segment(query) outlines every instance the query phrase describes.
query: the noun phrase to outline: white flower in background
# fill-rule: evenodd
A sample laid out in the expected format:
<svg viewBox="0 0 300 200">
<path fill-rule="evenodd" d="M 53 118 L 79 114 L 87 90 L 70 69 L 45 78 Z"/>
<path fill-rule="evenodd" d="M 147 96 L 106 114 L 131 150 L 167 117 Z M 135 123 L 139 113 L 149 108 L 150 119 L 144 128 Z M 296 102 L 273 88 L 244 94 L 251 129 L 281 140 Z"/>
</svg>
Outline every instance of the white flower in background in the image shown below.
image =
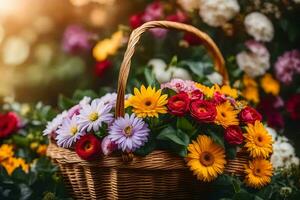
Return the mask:
<svg viewBox="0 0 300 200">
<path fill-rule="evenodd" d="M 69 148 L 82 136 L 86 134 L 85 132 L 81 132 L 79 131 L 79 127 L 76 116 L 74 116 L 70 119 L 71 118 L 66 118 L 63 120 L 63 124 L 58 128 L 56 138 L 58 146 L 65 148 Z"/>
<path fill-rule="evenodd" d="M 57 115 L 53 120 L 47 123 L 46 128 L 43 132 L 43 135 L 50 135 L 56 132 L 58 128 L 58 127 L 62 125 L 64 119 L 68 116 L 68 112 L 66 111 L 62 112 L 62 113 Z"/>
<path fill-rule="evenodd" d="M 110 105 L 111 107 L 115 107 L 117 98 L 117 93 L 113 92 L 115 93 L 108 93 L 103 96 L 97 100 L 98 102 L 101 101 L 106 105 Z"/>
<path fill-rule="evenodd" d="M 300 3 L 300 0 L 293 0 L 296 4 Z"/>
<path fill-rule="evenodd" d="M 165 83 L 170 81 L 171 79 L 176 78 L 182 79 L 185 80 L 191 80 L 191 76 L 187 70 L 182 68 L 178 68 L 174 66 L 169 66 L 167 70 L 167 64 L 161 59 L 151 59 L 148 63 L 148 65 L 153 67 L 153 72 L 155 76 L 155 77 L 159 83 Z"/>
<path fill-rule="evenodd" d="M 185 10 L 189 12 L 190 12 L 194 10 L 199 8 L 200 0 L 177 0 L 177 3 Z"/>
<path fill-rule="evenodd" d="M 17 65 L 21 64 L 25 62 L 29 55 L 30 49 L 30 47 L 27 41 L 22 38 L 14 36 L 13 36 L 9 38 L 4 42 L 2 59 L 3 59 L 4 64 L 11 65 Z"/>
<path fill-rule="evenodd" d="M 274 28 L 272 23 L 264 14 L 257 12 L 252 12 L 246 16 L 244 23 L 247 33 L 255 38 L 255 40 L 259 41 L 268 42 L 272 40 L 274 36 Z"/>
<path fill-rule="evenodd" d="M 101 101 L 93 100 L 90 104 L 82 105 L 82 110 L 81 108 L 80 113 L 78 116 L 78 123 L 80 127 L 80 131 L 88 131 L 88 132 L 92 130 L 94 131 L 98 131 L 100 127 L 101 127 L 103 123 L 111 123 L 113 120 L 113 114 L 111 113 L 110 112 L 112 108 L 110 105 L 106 104 L 106 105 Z"/>
<path fill-rule="evenodd" d="M 232 19 L 239 13 L 240 9 L 240 7 L 237 1 L 238 0 L 205 0 L 200 2 L 200 9 L 199 14 L 204 22 L 213 27 L 217 27 L 221 26 L 227 22 Z"/>
<path fill-rule="evenodd" d="M 289 168 L 292 164 L 297 165 L 299 165 L 299 159 L 295 154 L 295 150 L 293 146 L 289 143 L 288 139 L 284 136 L 278 136 L 278 135 L 275 130 L 268 127 L 267 128 L 268 132 L 271 134 L 274 142 L 273 145 L 273 153 L 271 157 L 271 162 L 272 164 L 275 169 L 284 168 Z"/>
<path fill-rule="evenodd" d="M 177 67 L 172 67 L 171 65 L 170 69 L 172 74 L 171 73 L 172 79 L 176 78 L 184 80 L 191 80 L 192 78 L 188 71 L 186 69 Z"/>
<path fill-rule="evenodd" d="M 270 67 L 270 55 L 266 47 L 262 44 L 253 40 L 252 40 L 245 42 L 245 45 L 248 49 L 248 51 L 243 51 L 239 53 L 236 57 L 239 68 L 244 71 L 245 73 L 251 77 L 256 77 L 265 74 L 265 73 Z"/>
<path fill-rule="evenodd" d="M 207 78 L 211 83 L 215 84 L 222 85 L 223 81 L 223 77 L 217 72 L 214 72 L 212 73 L 208 75 L 207 74 Z"/>
</svg>

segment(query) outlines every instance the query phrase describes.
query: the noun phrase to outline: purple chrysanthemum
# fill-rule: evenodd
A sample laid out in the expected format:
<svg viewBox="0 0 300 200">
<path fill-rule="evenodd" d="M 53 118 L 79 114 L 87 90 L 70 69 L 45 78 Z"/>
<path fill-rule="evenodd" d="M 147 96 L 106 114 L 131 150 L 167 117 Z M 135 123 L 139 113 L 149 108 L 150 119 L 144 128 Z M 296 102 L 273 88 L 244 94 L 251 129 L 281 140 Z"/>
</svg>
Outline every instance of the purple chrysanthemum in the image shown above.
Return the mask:
<svg viewBox="0 0 300 200">
<path fill-rule="evenodd" d="M 93 35 L 89 32 L 88 32 L 80 26 L 76 25 L 71 25 L 67 27 L 64 33 L 63 39 L 62 43 L 63 49 L 65 52 L 74 54 L 84 52 L 90 49 L 91 47 L 90 40 L 92 36 Z"/>
<path fill-rule="evenodd" d="M 150 130 L 147 125 L 142 119 L 137 117 L 133 114 L 130 116 L 127 114 L 125 114 L 125 118 L 121 117 L 115 120 L 111 127 L 109 129 L 109 133 L 108 138 L 112 140 L 111 141 L 116 143 L 117 144 L 119 149 L 123 151 L 129 152 L 134 151 L 142 146 L 148 141 L 148 137 Z"/>
<path fill-rule="evenodd" d="M 278 58 L 275 64 L 275 69 L 277 78 L 283 83 L 288 84 L 290 84 L 291 83 L 293 79 L 293 75 L 296 73 L 300 73 L 300 51 L 296 50 L 292 50 L 292 51 L 285 52 L 283 55 Z"/>
</svg>

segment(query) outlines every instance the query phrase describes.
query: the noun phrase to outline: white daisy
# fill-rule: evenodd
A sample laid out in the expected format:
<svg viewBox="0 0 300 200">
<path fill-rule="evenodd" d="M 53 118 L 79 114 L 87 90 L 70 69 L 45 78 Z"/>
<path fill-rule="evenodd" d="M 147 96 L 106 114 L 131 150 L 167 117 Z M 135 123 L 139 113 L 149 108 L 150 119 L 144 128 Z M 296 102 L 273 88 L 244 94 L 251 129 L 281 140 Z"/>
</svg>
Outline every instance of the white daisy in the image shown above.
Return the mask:
<svg viewBox="0 0 300 200">
<path fill-rule="evenodd" d="M 62 112 L 63 113 L 57 115 L 52 121 L 48 122 L 45 130 L 43 131 L 43 135 L 52 135 L 50 134 L 55 133 L 59 126 L 62 125 L 64 119 L 68 116 L 68 113 L 69 112 L 66 111 Z"/>
<path fill-rule="evenodd" d="M 91 97 L 84 96 L 83 98 L 79 103 L 80 106 L 88 104 L 91 102 Z"/>
<path fill-rule="evenodd" d="M 62 125 L 58 128 L 56 138 L 58 146 L 66 148 L 70 148 L 81 136 L 85 135 L 85 132 L 81 132 L 80 133 L 76 115 L 75 117 L 74 115 L 71 119 L 69 118 L 65 118 Z"/>
<path fill-rule="evenodd" d="M 102 101 L 96 100 L 92 100 L 91 104 L 83 105 L 79 115 L 78 116 L 78 122 L 81 131 L 86 131 L 88 132 L 92 130 L 97 132 L 102 125 L 102 123 L 111 123 L 113 120 L 113 115 L 114 114 L 110 113 L 112 106 L 108 104 L 104 104 Z"/>
<path fill-rule="evenodd" d="M 101 97 L 102 98 L 95 99 L 97 102 L 98 104 L 101 100 L 106 106 L 106 104 L 112 106 L 110 107 L 115 107 L 117 98 L 117 93 L 113 92 L 115 93 L 108 93 Z"/>
</svg>

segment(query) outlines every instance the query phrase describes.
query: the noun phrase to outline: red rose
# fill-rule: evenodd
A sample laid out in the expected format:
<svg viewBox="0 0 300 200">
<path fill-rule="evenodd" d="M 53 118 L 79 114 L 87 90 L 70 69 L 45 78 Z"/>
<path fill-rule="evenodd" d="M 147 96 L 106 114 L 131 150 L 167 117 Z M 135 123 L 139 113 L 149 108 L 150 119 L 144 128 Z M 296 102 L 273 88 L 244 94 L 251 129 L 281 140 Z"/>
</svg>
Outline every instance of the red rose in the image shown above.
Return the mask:
<svg viewBox="0 0 300 200">
<path fill-rule="evenodd" d="M 204 96 L 204 94 L 199 90 L 194 90 L 194 91 L 190 93 L 190 99 L 193 100 L 203 100 Z"/>
<path fill-rule="evenodd" d="M 207 123 L 212 122 L 214 121 L 217 114 L 216 108 L 214 104 L 208 101 L 204 100 L 194 100 L 196 101 L 192 101 L 190 105 L 190 110 L 191 114 L 194 118 L 200 122 L 203 122 Z"/>
<path fill-rule="evenodd" d="M 5 114 L 0 114 L 0 139 L 3 138 L 4 138 L 10 135 L 15 131 L 17 130 L 19 126 L 20 120 L 16 113 L 12 112 L 9 112 Z"/>
<path fill-rule="evenodd" d="M 142 25 L 143 23 L 142 16 L 143 18 L 143 13 L 138 13 L 140 14 L 137 14 L 130 16 L 129 23 L 132 29 L 135 29 Z"/>
<path fill-rule="evenodd" d="M 261 115 L 258 111 L 251 107 L 248 106 L 244 108 L 240 113 L 239 117 L 241 121 L 245 123 L 249 123 L 254 124 L 256 120 L 257 121 L 261 121 L 262 120 L 262 116 Z"/>
<path fill-rule="evenodd" d="M 105 71 L 112 66 L 112 63 L 108 60 L 103 60 L 105 61 L 97 62 L 95 65 L 95 73 L 98 77 L 102 77 Z"/>
<path fill-rule="evenodd" d="M 177 116 L 182 116 L 188 111 L 189 107 L 190 100 L 188 94 L 184 92 L 181 92 L 169 98 L 167 106 L 170 113 Z"/>
<path fill-rule="evenodd" d="M 300 93 L 294 95 L 288 100 L 286 105 L 288 106 L 286 108 L 287 110 L 290 114 L 292 120 L 300 120 Z"/>
<path fill-rule="evenodd" d="M 238 145 L 242 143 L 244 138 L 243 137 L 242 131 L 240 127 L 238 126 L 230 126 L 226 129 L 225 130 L 224 139 L 231 145 Z"/>
<path fill-rule="evenodd" d="M 75 146 L 75 150 L 79 157 L 80 157 L 85 160 L 92 160 L 96 158 L 101 155 L 102 151 L 101 150 L 101 142 L 95 135 L 91 134 L 86 134 L 78 140 Z"/>
<path fill-rule="evenodd" d="M 213 97 L 213 101 L 217 104 L 220 104 L 226 102 L 227 100 L 226 96 L 218 92 L 215 92 Z"/>
</svg>

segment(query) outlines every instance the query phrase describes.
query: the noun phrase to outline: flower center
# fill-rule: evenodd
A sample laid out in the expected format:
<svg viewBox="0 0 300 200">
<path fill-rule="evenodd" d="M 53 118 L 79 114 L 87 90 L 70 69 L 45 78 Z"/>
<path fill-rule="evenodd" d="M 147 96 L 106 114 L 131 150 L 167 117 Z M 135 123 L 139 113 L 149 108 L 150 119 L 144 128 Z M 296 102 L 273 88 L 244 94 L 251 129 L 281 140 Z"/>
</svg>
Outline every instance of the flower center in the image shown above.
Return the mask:
<svg viewBox="0 0 300 200">
<path fill-rule="evenodd" d="M 149 100 L 148 99 L 145 103 L 146 106 L 151 106 L 152 104 L 153 103 Z"/>
<path fill-rule="evenodd" d="M 89 120 L 92 121 L 96 121 L 99 117 L 98 113 L 94 112 L 89 115 Z"/>
<path fill-rule="evenodd" d="M 261 175 L 261 171 L 258 167 L 257 169 L 255 169 L 254 173 L 256 176 L 260 176 Z"/>
<path fill-rule="evenodd" d="M 86 142 L 84 145 L 84 150 L 89 150 L 93 147 L 92 146 L 90 142 Z"/>
<path fill-rule="evenodd" d="M 126 136 L 129 137 L 133 134 L 132 133 L 133 127 L 131 126 L 127 126 L 124 130 Z"/>
<path fill-rule="evenodd" d="M 207 167 L 213 165 L 214 161 L 214 157 L 210 152 L 206 152 L 206 151 L 202 153 L 201 152 L 200 159 L 200 163 L 205 166 Z"/>
<path fill-rule="evenodd" d="M 73 136 L 74 135 L 78 132 L 78 131 L 77 127 L 71 127 L 71 130 L 70 130 Z"/>
<path fill-rule="evenodd" d="M 260 135 L 256 137 L 255 144 L 260 147 L 264 145 L 264 141 L 262 135 L 261 137 Z"/>
<path fill-rule="evenodd" d="M 226 117 L 226 113 L 222 112 L 221 111 L 221 116 L 225 118 Z"/>
<path fill-rule="evenodd" d="M 203 107 L 199 107 L 199 108 L 196 110 L 200 113 L 208 111 Z"/>
</svg>

